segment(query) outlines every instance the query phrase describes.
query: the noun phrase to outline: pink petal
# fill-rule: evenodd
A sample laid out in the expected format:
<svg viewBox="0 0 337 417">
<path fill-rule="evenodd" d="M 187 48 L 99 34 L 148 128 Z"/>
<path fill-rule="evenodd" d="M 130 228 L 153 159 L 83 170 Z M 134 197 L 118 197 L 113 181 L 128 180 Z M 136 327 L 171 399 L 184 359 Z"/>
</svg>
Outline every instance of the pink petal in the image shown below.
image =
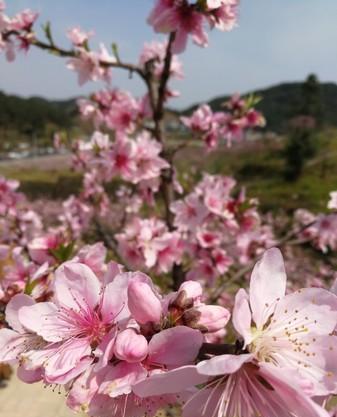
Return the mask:
<svg viewBox="0 0 337 417">
<path fill-rule="evenodd" d="M 61 336 L 51 336 L 51 333 L 46 325 L 46 319 L 53 317 L 57 314 L 57 308 L 54 303 L 48 302 L 41 302 L 33 305 L 21 308 L 18 315 L 20 321 L 24 327 L 30 331 L 35 333 L 41 336 L 47 341 L 53 342 L 61 340 Z"/>
<path fill-rule="evenodd" d="M 183 326 L 179 326 L 164 330 L 159 333 L 155 334 L 149 343 L 149 356 L 148 361 L 169 366 L 180 366 L 188 364 L 194 361 L 200 349 L 203 342 L 203 337 L 200 331 Z"/>
<path fill-rule="evenodd" d="M 244 354 L 240 355 L 226 355 L 216 356 L 208 360 L 200 362 L 197 366 L 197 370 L 199 374 L 203 375 L 214 376 L 227 374 L 231 374 L 237 372 L 241 368 L 243 364 L 252 360 L 253 356 L 252 354 Z"/>
<path fill-rule="evenodd" d="M 250 284 L 250 304 L 251 306 L 253 319 L 258 328 L 261 328 L 273 311 L 274 303 L 285 295 L 286 285 L 286 275 L 283 258 L 280 250 L 276 248 L 273 248 L 266 251 L 260 261 L 256 264 L 252 273 Z"/>
<path fill-rule="evenodd" d="M 91 353 L 91 349 L 87 340 L 83 339 L 77 339 L 71 340 L 71 339 L 59 346 L 50 349 L 46 356 L 47 362 L 45 366 L 45 378 L 48 383 L 65 384 L 86 370 L 92 363 L 93 359 L 90 357 Z"/>
<path fill-rule="evenodd" d="M 3 328 L 5 329 L 0 329 L 0 362 L 16 362 L 19 356 L 24 350 L 24 345 L 25 337 L 12 330 Z"/>
<path fill-rule="evenodd" d="M 185 389 L 198 385 L 207 381 L 208 377 L 199 374 L 194 365 L 189 365 L 166 372 L 157 373 L 152 375 L 145 380 L 133 386 L 133 391 L 137 396 L 144 397 L 167 394 L 179 393 Z"/>
<path fill-rule="evenodd" d="M 6 308 L 6 320 L 10 327 L 20 333 L 25 333 L 25 329 L 19 319 L 18 315 L 19 309 L 25 306 L 30 306 L 35 304 L 35 301 L 30 296 L 23 294 L 18 294 L 13 297 L 9 302 Z"/>
<path fill-rule="evenodd" d="M 252 340 L 251 327 L 251 313 L 248 301 L 248 296 L 245 290 L 240 289 L 236 295 L 232 318 L 233 324 L 236 330 L 244 339 L 245 345 L 249 344 Z"/>
<path fill-rule="evenodd" d="M 337 297 L 329 291 L 319 288 L 305 288 L 297 291 L 284 297 L 277 305 L 274 314 L 273 319 L 276 320 L 278 326 L 283 325 L 285 327 L 291 319 L 294 325 L 296 323 L 292 320 L 300 320 L 311 333 L 318 335 L 325 335 L 331 333 L 335 329 L 337 322 Z"/>
<path fill-rule="evenodd" d="M 127 309 L 127 296 L 126 285 L 124 291 L 119 291 L 119 286 L 117 282 L 110 282 L 104 289 L 102 303 L 101 308 L 101 312 L 102 320 L 106 323 L 111 323 L 117 320 L 121 320 L 121 318 L 125 318 L 128 314 Z"/>
<path fill-rule="evenodd" d="M 145 369 L 139 364 L 134 364 L 123 362 L 121 362 L 115 366 L 111 366 L 104 379 L 104 382 L 100 384 L 99 392 L 106 394 L 113 398 L 117 397 L 124 394 L 131 394 L 132 386 L 146 377 L 147 373 Z"/>
<path fill-rule="evenodd" d="M 55 298 L 60 305 L 77 310 L 80 308 L 87 308 L 94 309 L 99 302 L 101 287 L 99 280 L 90 268 L 84 264 L 72 262 L 67 262 L 59 267 L 56 271 L 54 284 Z"/>
</svg>

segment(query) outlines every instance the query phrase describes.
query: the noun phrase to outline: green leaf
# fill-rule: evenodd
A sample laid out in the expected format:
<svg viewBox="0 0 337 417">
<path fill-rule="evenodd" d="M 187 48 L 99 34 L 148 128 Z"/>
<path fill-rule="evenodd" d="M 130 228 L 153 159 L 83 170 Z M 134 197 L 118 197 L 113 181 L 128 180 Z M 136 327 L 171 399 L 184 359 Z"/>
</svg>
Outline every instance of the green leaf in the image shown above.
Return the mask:
<svg viewBox="0 0 337 417">
<path fill-rule="evenodd" d="M 73 253 L 74 247 L 74 242 L 69 243 L 71 244 L 65 245 L 61 244 L 58 248 L 54 249 L 50 249 L 50 253 L 59 261 L 61 262 L 65 262 L 70 259 Z"/>
</svg>

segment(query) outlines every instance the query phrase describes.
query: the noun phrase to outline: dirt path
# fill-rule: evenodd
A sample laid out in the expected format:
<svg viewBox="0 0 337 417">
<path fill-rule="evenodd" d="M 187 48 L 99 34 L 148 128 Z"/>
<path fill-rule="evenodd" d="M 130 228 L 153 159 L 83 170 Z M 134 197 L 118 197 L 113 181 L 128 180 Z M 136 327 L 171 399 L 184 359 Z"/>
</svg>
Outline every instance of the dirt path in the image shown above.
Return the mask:
<svg viewBox="0 0 337 417">
<path fill-rule="evenodd" d="M 28 385 L 21 382 L 14 376 L 5 388 L 0 388 L 0 417 L 73 417 L 75 416 L 84 417 L 83 415 L 74 413 L 66 407 L 64 395 L 60 395 L 50 389 L 43 388 L 42 384 L 38 384 Z"/>
<path fill-rule="evenodd" d="M 71 166 L 71 154 L 66 154 L 64 155 L 53 155 L 37 157 L 28 158 L 12 160 L 6 160 L 0 161 L 0 171 L 1 168 L 17 170 L 22 169 L 38 169 L 43 171 L 58 170 L 62 170 Z"/>
</svg>

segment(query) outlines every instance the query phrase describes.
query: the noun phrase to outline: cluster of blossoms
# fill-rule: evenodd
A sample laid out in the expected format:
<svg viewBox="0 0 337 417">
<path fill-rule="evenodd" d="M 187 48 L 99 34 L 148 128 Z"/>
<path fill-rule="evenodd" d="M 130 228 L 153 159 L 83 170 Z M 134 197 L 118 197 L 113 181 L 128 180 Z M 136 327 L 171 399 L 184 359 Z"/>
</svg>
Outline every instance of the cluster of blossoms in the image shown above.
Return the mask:
<svg viewBox="0 0 337 417">
<path fill-rule="evenodd" d="M 241 288 L 236 295 L 231 319 L 238 339 L 234 345 L 208 343 L 208 337 L 226 327 L 231 316 L 227 308 L 204 304 L 201 284 L 186 280 L 176 292 L 162 296 L 147 275 L 140 272 L 124 272 L 122 267 L 114 262 L 86 264 L 78 257 L 60 265 L 55 272 L 49 300 L 39 303 L 28 295 L 20 294 L 14 296 L 6 307 L 6 319 L 10 328 L 0 330 L 0 358 L 2 362 L 18 364 L 18 377 L 29 384 L 41 380 L 46 384 L 57 384 L 68 393 L 67 405 L 77 411 L 85 411 L 91 416 L 154 415 L 163 406 L 181 404 L 184 416 L 268 416 L 272 415 L 321 417 L 329 415 L 312 398 L 316 396 L 327 398 L 337 390 L 336 357 L 336 337 L 332 335 L 337 323 L 337 298 L 332 292 L 317 288 L 305 289 L 286 295 L 286 276 L 282 257 L 278 249 L 269 249 L 255 266 L 251 278 L 249 295 Z"/>
<path fill-rule="evenodd" d="M 246 200 L 244 189 L 234 198 L 233 191 L 236 184 L 235 180 L 229 177 L 205 175 L 202 181 L 196 185 L 195 189 L 183 199 L 172 203 L 171 209 L 175 216 L 174 223 L 181 236 L 190 259 L 189 264 L 189 271 L 187 275 L 190 279 L 198 279 L 209 285 L 213 285 L 216 279 L 226 273 L 232 264 L 245 264 L 253 258 L 262 253 L 265 248 L 270 247 L 275 243 L 272 228 L 268 225 L 263 225 L 261 218 L 257 210 L 256 200 Z"/>
<path fill-rule="evenodd" d="M 309 226 L 299 233 L 303 241 L 310 241 L 316 248 L 325 253 L 329 250 L 337 250 L 337 205 L 336 200 L 337 192 L 330 192 L 331 197 L 327 207 L 335 212 L 316 215 L 305 209 L 300 209 L 296 211 L 295 216 L 296 227 Z"/>
<path fill-rule="evenodd" d="M 164 105 L 168 99 L 179 94 L 169 88 L 170 78 L 183 78 L 182 66 L 177 55 L 185 49 L 189 36 L 201 47 L 208 43 L 207 27 L 229 31 L 236 25 L 238 0 L 157 0 L 148 19 L 155 31 L 169 34 L 167 41 L 146 43 L 136 65 L 122 62 L 115 46 L 110 54 L 102 43 L 97 53 L 88 47 L 93 34 L 75 26 L 67 34 L 73 49 L 65 50 L 55 45 L 49 24 L 44 29 L 48 43 L 38 40 L 32 27 L 38 15 L 27 10 L 11 18 L 6 15 L 4 2 L 0 0 L 0 49 L 13 61 L 16 48 L 37 47 L 67 58 L 67 67 L 77 72 L 80 86 L 89 80 L 111 82 L 111 68 L 120 68 L 140 76 L 148 89 L 140 99 L 110 86 L 78 102 L 81 115 L 93 121 L 96 131 L 90 140 L 79 140 L 72 145 L 73 167 L 84 174 L 81 193 L 69 197 L 48 227 L 18 190 L 19 183 L 0 178 L 0 305 L 2 316 L 0 335 L 0 362 L 16 366 L 19 378 L 26 383 L 42 381 L 47 385 L 56 385 L 66 392 L 68 406 L 75 411 L 83 411 L 94 417 L 154 416 L 160 408 L 179 405 L 184 417 L 327 417 L 327 413 L 318 403 L 328 402 L 337 392 L 336 326 L 337 322 L 337 283 L 328 292 L 317 276 L 306 281 L 309 287 L 301 290 L 297 276 L 288 285 L 282 255 L 277 248 L 275 233 L 258 212 L 257 200 L 246 197 L 245 190 L 237 188 L 234 178 L 207 174 L 192 188 L 185 191 L 178 181 L 174 161 L 179 148 L 165 140 Z M 257 100 L 234 95 L 224 106 L 224 111 L 214 112 L 205 104 L 188 117 L 181 118 L 182 124 L 203 140 L 208 149 L 215 149 L 222 138 L 228 142 L 241 137 L 246 129 L 264 126 L 263 116 L 254 108 Z M 315 216 L 303 210 L 296 213 L 296 234 L 302 242 L 310 241 L 322 251 L 337 249 L 337 213 Z M 242 288 L 237 291 L 252 262 L 256 262 L 250 281 L 249 294 Z M 333 191 L 328 207 L 337 210 L 337 193 Z M 331 269 L 321 267 L 320 276 L 331 278 Z M 164 293 L 154 282 L 175 290 Z M 85 244 L 93 238 L 104 242 Z M 100 128 L 110 130 L 112 134 L 100 133 Z M 135 272 L 126 272 L 124 265 Z"/>
<path fill-rule="evenodd" d="M 77 27 L 68 31 L 68 37 L 72 43 L 74 50 L 74 57 L 69 59 L 67 63 L 68 68 L 78 73 L 78 79 L 79 85 L 85 84 L 88 80 L 95 81 L 102 80 L 109 83 L 111 79 L 111 71 L 108 64 L 113 64 L 117 61 L 114 56 L 110 55 L 103 42 L 99 46 L 99 51 L 97 52 L 90 50 L 88 44 L 89 38 L 94 34 L 91 32 L 85 32 Z"/>
<path fill-rule="evenodd" d="M 245 130 L 252 128 L 264 126 L 265 121 L 261 113 L 254 109 L 250 100 L 245 100 L 236 94 L 227 102 L 223 104 L 227 111 L 221 112 L 213 112 L 209 105 L 205 104 L 196 109 L 190 117 L 182 117 L 181 120 L 184 125 L 191 130 L 193 134 L 202 139 L 206 145 L 208 149 L 213 149 L 217 147 L 220 140 L 225 139 L 229 145 L 232 140 L 241 138 Z"/>
<path fill-rule="evenodd" d="M 118 90 L 115 89 L 111 90 L 105 90 L 95 93 L 88 99 L 82 98 L 78 102 L 80 112 L 84 119 L 93 120 L 94 124 L 97 129 L 102 126 L 105 126 L 109 129 L 123 133 L 130 134 L 134 132 L 139 122 L 141 122 L 146 113 L 143 102 L 133 98 L 131 94 Z"/>
<path fill-rule="evenodd" d="M 208 36 L 205 27 L 208 24 L 210 28 L 216 28 L 222 31 L 229 31 L 233 29 L 236 24 L 237 18 L 237 11 L 239 0 L 221 0 L 217 1 L 209 0 L 200 0 L 192 2 L 188 0 L 158 0 L 148 19 L 148 23 L 154 28 L 155 32 L 164 33 L 175 33 L 175 38 L 173 44 L 173 52 L 180 53 L 185 50 L 189 36 L 191 36 L 194 42 L 201 47 L 206 47 L 208 44 Z"/>
<path fill-rule="evenodd" d="M 31 43 L 34 39 L 34 36 L 31 31 L 32 27 L 38 16 L 38 14 L 28 9 L 17 14 L 11 18 L 5 14 L 6 5 L 4 1 L 0 0 L 0 51 L 5 51 L 6 58 L 10 62 L 15 61 L 16 49 L 27 51 Z"/>
<path fill-rule="evenodd" d="M 80 99 L 78 102 L 80 112 L 84 119 L 88 119 L 93 121 L 96 128 L 105 127 L 111 130 L 128 134 L 132 134 L 137 129 L 141 128 L 152 115 L 152 110 L 149 101 L 150 99 L 148 93 L 140 99 L 136 99 L 128 92 L 121 91 L 117 89 L 106 89 L 93 94 L 89 99 L 85 98 Z M 151 68 L 152 73 L 155 81 L 159 81 L 163 73 L 165 56 L 167 48 L 167 43 L 162 42 L 145 43 L 139 59 L 139 70 L 146 72 Z M 182 65 L 177 56 L 173 55 L 170 67 L 170 78 L 183 79 L 183 74 Z M 168 88 L 165 94 L 165 100 L 172 97 L 179 95 L 179 93 Z"/>
<path fill-rule="evenodd" d="M 22 193 L 18 192 L 19 182 L 0 177 L 0 304 L 5 306 L 16 293 L 28 292 L 38 299 L 44 298 L 44 294 L 49 292 L 49 275 L 52 269 L 67 258 L 71 253 L 76 240 L 81 236 L 92 215 L 92 209 L 73 195 L 63 203 L 62 208 L 58 211 L 57 226 L 44 227 L 44 219 L 33 209 L 31 204 Z M 77 242 L 79 247 L 84 245 Z"/>
<path fill-rule="evenodd" d="M 171 271 L 173 266 L 181 263 L 184 248 L 180 233 L 177 231 L 170 231 L 164 222 L 156 218 L 152 218 L 142 219 L 134 216 L 126 226 L 123 232 L 116 235 L 118 243 L 118 250 L 120 255 L 127 265 L 134 269 L 152 269 L 157 273 L 167 273 Z"/>
<path fill-rule="evenodd" d="M 169 167 L 168 163 L 160 156 L 162 149 L 162 145 L 152 138 L 148 132 L 143 131 L 135 138 L 131 138 L 124 134 L 117 134 L 114 141 L 110 141 L 109 136 L 96 131 L 89 142 L 80 141 L 77 146 L 74 162 L 80 168 L 92 168 L 96 174 L 103 182 L 107 182 L 114 178 L 118 177 L 129 183 L 138 184 L 144 181 L 156 179 L 160 177 L 161 171 Z"/>
</svg>

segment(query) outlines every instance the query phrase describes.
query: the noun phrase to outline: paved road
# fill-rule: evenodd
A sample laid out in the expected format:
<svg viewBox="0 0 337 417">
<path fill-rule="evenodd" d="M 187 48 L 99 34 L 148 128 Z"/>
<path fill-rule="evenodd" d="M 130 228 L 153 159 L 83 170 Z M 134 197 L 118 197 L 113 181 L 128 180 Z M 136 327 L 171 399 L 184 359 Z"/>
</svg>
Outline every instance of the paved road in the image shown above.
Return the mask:
<svg viewBox="0 0 337 417">
<path fill-rule="evenodd" d="M 0 417 L 75 417 L 73 416 L 83 417 L 83 415 L 75 414 L 65 406 L 65 396 L 57 394 L 57 392 L 53 393 L 51 389 L 46 389 L 40 384 L 27 385 L 17 380 L 17 378 L 13 376 L 11 380 L 5 388 L 0 388 Z"/>
</svg>

